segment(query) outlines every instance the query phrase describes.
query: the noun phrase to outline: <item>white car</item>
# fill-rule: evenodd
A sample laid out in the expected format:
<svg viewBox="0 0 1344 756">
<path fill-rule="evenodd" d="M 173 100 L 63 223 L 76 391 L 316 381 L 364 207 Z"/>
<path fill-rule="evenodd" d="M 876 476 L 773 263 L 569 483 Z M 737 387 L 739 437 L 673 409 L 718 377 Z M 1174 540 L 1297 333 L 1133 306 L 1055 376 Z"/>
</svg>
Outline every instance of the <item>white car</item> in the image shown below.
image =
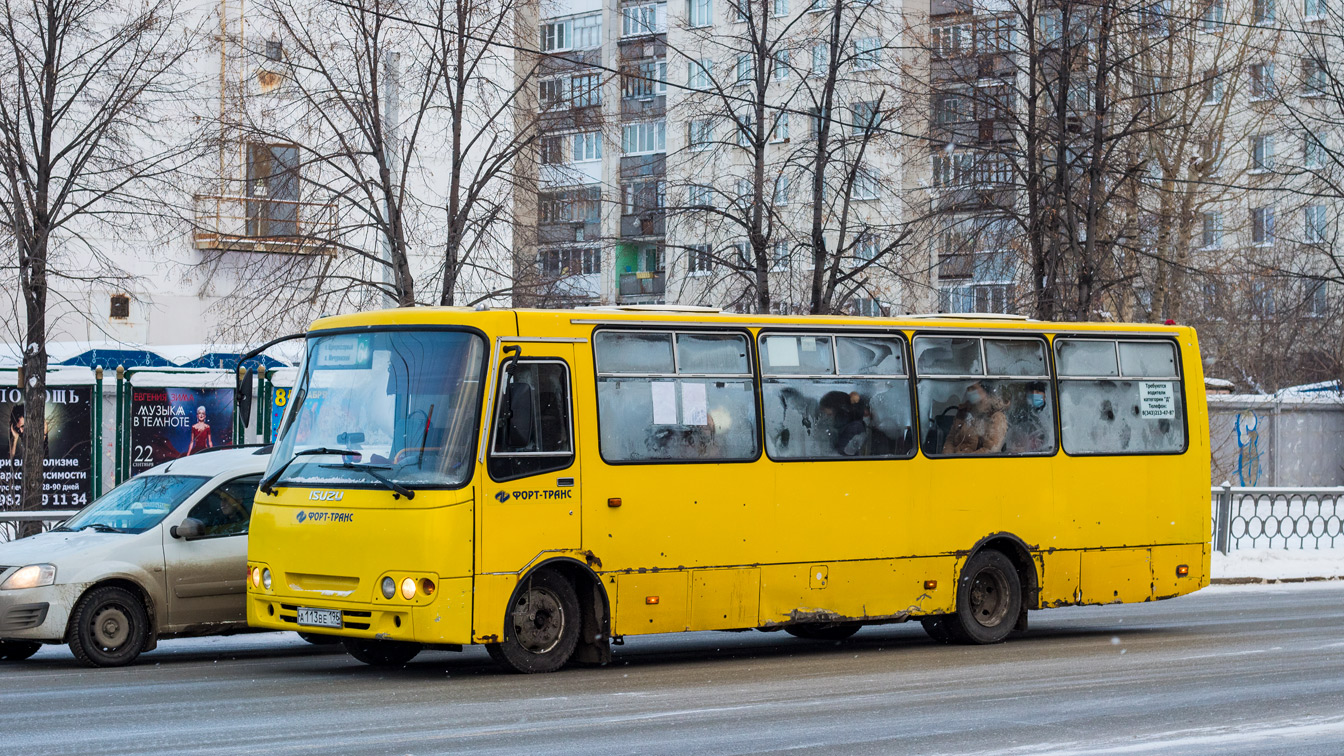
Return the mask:
<svg viewBox="0 0 1344 756">
<path fill-rule="evenodd" d="M 116 487 L 54 530 L 0 545 L 0 660 L 25 660 L 45 644 L 67 643 L 79 662 L 94 667 L 127 665 L 164 638 L 220 634 L 245 630 L 246 535 L 255 491 L 269 459 L 270 447 L 218 448 L 156 466 Z"/>
</svg>

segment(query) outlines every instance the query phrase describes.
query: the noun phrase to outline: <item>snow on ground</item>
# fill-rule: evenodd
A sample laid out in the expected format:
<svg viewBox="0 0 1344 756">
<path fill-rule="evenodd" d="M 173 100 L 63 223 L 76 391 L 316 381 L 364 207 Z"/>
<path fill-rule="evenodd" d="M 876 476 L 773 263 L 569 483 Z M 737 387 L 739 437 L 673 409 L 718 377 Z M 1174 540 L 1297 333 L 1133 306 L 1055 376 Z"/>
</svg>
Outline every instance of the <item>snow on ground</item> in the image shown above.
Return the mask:
<svg viewBox="0 0 1344 756">
<path fill-rule="evenodd" d="M 1215 580 L 1255 579 L 1268 580 L 1301 580 L 1307 578 L 1344 578 L 1344 549 L 1302 550 L 1267 549 L 1232 550 L 1227 556 L 1214 551 L 1211 558 L 1211 577 Z"/>
</svg>

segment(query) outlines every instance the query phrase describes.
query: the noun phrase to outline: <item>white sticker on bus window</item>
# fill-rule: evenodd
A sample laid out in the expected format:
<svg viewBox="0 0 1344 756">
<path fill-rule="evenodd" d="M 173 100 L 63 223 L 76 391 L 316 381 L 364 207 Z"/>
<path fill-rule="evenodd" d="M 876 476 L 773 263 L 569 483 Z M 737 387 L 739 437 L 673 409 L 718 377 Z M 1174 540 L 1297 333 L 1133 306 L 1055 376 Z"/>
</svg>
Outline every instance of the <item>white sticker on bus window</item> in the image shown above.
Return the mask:
<svg viewBox="0 0 1344 756">
<path fill-rule="evenodd" d="M 687 425 L 703 426 L 708 424 L 707 415 L 706 385 L 702 383 L 682 383 L 682 401 L 683 423 Z"/>
<path fill-rule="evenodd" d="M 1151 419 L 1170 419 L 1175 417 L 1175 409 L 1173 393 L 1173 384 L 1166 382 L 1139 382 L 1140 398 L 1140 414 L 1142 418 Z"/>
<path fill-rule="evenodd" d="M 675 383 L 669 381 L 651 382 L 653 413 L 653 423 L 661 425 L 674 425 L 677 421 Z"/>
<path fill-rule="evenodd" d="M 766 341 L 770 367 L 797 367 L 800 363 L 797 340 L 793 337 L 770 337 Z"/>
<path fill-rule="evenodd" d="M 817 339 L 814 337 L 801 337 L 801 347 L 803 352 L 817 352 Z"/>
</svg>

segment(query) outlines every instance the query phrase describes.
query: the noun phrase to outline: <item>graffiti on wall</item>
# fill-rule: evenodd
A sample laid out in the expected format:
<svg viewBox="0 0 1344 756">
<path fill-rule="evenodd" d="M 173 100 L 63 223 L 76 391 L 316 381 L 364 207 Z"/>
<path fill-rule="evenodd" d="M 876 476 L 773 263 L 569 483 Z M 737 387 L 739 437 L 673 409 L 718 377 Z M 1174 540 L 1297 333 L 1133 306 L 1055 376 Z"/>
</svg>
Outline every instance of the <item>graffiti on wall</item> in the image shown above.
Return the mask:
<svg viewBox="0 0 1344 756">
<path fill-rule="evenodd" d="M 1238 451 L 1237 462 L 1237 473 L 1240 486 L 1258 486 L 1262 471 L 1259 430 L 1260 418 L 1252 409 L 1246 414 L 1238 413 L 1235 417 L 1235 428 Z"/>
</svg>

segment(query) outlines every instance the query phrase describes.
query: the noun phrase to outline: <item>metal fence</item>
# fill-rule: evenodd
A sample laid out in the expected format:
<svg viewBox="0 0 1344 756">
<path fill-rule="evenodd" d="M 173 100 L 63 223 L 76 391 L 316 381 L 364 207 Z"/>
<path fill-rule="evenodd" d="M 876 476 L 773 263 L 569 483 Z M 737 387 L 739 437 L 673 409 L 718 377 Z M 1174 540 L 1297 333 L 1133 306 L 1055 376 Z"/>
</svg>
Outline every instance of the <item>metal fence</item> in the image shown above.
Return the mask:
<svg viewBox="0 0 1344 756">
<path fill-rule="evenodd" d="M 1344 548 L 1344 487 L 1227 487 L 1212 488 L 1213 540 L 1214 549 L 1225 554 L 1234 549 L 1262 548 L 1297 549 L 1306 550 Z"/>
<path fill-rule="evenodd" d="M 38 522 L 43 530 L 49 530 L 75 515 L 79 510 L 50 510 L 34 512 L 26 511 L 21 512 L 15 511 L 0 512 L 0 542 L 6 542 L 16 540 L 21 522 Z"/>
</svg>

